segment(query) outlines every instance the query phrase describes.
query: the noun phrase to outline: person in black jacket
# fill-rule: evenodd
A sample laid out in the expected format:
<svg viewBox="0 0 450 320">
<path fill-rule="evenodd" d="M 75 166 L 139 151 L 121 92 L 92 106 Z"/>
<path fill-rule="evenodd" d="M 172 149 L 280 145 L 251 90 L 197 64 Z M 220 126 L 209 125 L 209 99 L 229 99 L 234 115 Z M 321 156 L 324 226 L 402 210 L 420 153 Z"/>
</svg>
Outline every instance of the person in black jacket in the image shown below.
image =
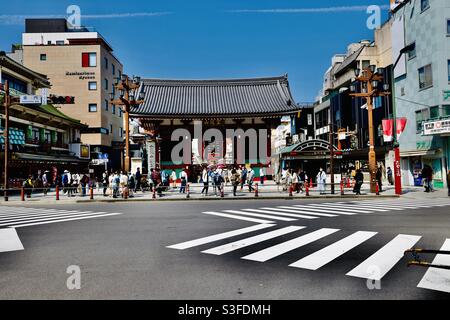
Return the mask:
<svg viewBox="0 0 450 320">
<path fill-rule="evenodd" d="M 384 191 L 382 189 L 382 175 L 383 177 L 381 168 L 380 166 L 377 170 L 376 174 L 376 178 L 379 189 L 379 193 L 380 192 Z"/>
<path fill-rule="evenodd" d="M 355 194 L 357 195 L 361 195 L 361 187 L 363 183 L 364 179 L 364 177 L 362 172 L 359 168 L 356 172 L 355 177 L 355 184 L 353 192 L 357 193 Z"/>
</svg>

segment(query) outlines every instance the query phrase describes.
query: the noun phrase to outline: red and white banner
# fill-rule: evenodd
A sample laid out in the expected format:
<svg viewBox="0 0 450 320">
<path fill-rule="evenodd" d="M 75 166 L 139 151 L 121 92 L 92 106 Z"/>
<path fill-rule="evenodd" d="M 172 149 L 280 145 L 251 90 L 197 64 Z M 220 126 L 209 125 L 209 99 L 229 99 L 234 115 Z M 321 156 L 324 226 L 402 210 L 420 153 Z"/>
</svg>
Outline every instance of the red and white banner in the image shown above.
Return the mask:
<svg viewBox="0 0 450 320">
<path fill-rule="evenodd" d="M 383 133 L 384 141 L 387 142 L 392 142 L 393 140 L 393 133 L 394 131 L 393 126 L 394 124 L 393 119 L 384 119 L 383 121 L 382 119 Z M 396 129 L 397 139 L 399 138 L 406 128 L 407 120 L 406 118 L 397 118 L 396 123 Z"/>
</svg>

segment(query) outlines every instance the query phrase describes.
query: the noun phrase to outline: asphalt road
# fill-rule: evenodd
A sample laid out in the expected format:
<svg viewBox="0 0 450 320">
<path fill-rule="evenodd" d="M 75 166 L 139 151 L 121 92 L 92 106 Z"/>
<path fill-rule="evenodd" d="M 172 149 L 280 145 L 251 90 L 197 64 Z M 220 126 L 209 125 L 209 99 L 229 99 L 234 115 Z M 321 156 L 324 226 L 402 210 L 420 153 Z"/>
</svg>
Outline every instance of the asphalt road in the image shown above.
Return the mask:
<svg viewBox="0 0 450 320">
<path fill-rule="evenodd" d="M 274 230 L 269 228 L 181 250 L 166 247 L 192 240 L 257 225 L 255 222 L 204 214 L 203 212 L 314 204 L 326 201 L 285 200 L 233 201 L 152 202 L 63 205 L 51 206 L 52 209 L 122 213 L 118 215 L 56 223 L 26 226 L 16 229 L 25 250 L 0 253 L 0 299 L 228 299 L 273 300 L 320 299 L 449 299 L 449 294 L 416 287 L 428 269 L 406 267 L 407 258 L 402 258 L 380 281 L 381 289 L 369 290 L 365 279 L 345 275 L 400 234 L 422 236 L 415 246 L 439 249 L 450 236 L 450 206 L 365 213 L 289 221 L 275 221 L 276 229 L 292 226 L 301 226 L 306 228 L 220 255 L 205 254 L 200 251 Z M 315 271 L 288 266 L 294 262 L 358 231 L 374 231 L 376 235 Z M 264 262 L 240 259 L 245 256 L 323 228 L 340 229 L 333 233 Z M 72 265 L 79 266 L 81 271 L 81 290 L 69 290 L 66 284 L 68 277 L 67 268 Z M 51 208 L 46 206 L 30 205 L 34 208 Z M 339 209 L 343 204 L 336 204 Z"/>
</svg>

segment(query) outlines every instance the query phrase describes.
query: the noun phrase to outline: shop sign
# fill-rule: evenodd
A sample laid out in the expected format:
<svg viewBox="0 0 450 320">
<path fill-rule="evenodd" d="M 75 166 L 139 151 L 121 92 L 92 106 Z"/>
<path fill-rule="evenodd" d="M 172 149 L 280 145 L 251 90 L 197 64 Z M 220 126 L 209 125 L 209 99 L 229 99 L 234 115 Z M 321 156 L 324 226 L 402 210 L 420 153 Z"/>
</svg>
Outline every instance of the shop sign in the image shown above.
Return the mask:
<svg viewBox="0 0 450 320">
<path fill-rule="evenodd" d="M 450 119 L 445 119 L 447 120 L 441 120 L 429 122 L 425 122 L 424 125 L 424 131 L 423 135 L 435 135 L 439 134 L 450 133 Z"/>
</svg>

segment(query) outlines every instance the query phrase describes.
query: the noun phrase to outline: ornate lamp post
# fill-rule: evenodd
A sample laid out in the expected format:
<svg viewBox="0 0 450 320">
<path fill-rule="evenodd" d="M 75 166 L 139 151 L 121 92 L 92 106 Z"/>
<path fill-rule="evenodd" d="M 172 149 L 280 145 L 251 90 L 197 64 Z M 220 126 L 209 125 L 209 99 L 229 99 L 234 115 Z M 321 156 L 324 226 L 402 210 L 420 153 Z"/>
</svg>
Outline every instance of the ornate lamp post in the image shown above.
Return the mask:
<svg viewBox="0 0 450 320">
<path fill-rule="evenodd" d="M 125 154 L 124 171 L 128 173 L 130 171 L 131 167 L 130 147 L 129 142 L 130 136 L 129 129 L 129 114 L 131 107 L 138 105 L 143 103 L 144 94 L 145 93 L 141 92 L 137 101 L 134 93 L 140 86 L 141 81 L 140 77 L 134 77 L 131 80 L 127 75 L 123 74 L 121 78 L 115 78 L 115 87 L 119 92 L 119 99 L 115 101 L 115 97 L 114 93 L 110 93 L 110 100 L 112 104 L 121 106 L 124 114 L 126 136 L 125 149 Z"/>
<path fill-rule="evenodd" d="M 373 115 L 373 97 L 384 96 L 391 94 L 389 92 L 381 91 L 379 89 L 379 85 L 382 81 L 383 77 L 377 69 L 375 65 L 372 65 L 362 71 L 359 69 L 355 69 L 356 81 L 361 82 L 361 92 L 356 94 L 356 87 L 353 83 L 350 88 L 353 93 L 350 94 L 351 96 L 365 98 L 367 102 L 369 133 L 369 146 L 370 146 L 368 158 L 369 158 L 370 184 L 370 193 L 376 193 L 376 176 L 377 166 L 375 149 Z"/>
</svg>

